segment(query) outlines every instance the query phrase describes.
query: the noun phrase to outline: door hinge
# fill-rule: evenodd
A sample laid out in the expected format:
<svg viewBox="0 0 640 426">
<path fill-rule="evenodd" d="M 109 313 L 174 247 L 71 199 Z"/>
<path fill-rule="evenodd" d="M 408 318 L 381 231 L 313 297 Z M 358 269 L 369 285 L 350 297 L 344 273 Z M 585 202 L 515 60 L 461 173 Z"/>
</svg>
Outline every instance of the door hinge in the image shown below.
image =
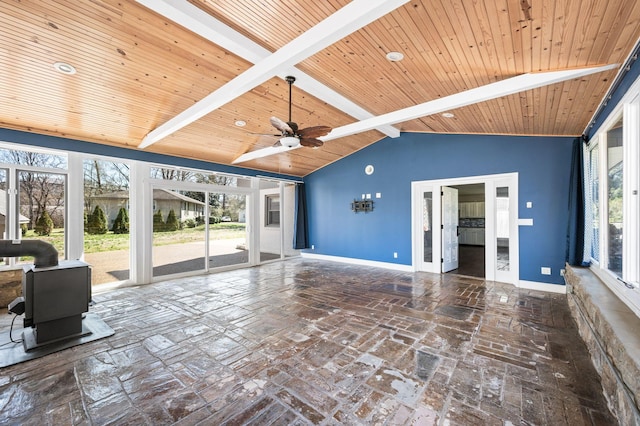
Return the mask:
<svg viewBox="0 0 640 426">
<path fill-rule="evenodd" d="M 444 226 L 445 225 L 441 224 L 441 230 L 444 230 Z"/>
<path fill-rule="evenodd" d="M 444 263 L 444 259 L 442 257 L 441 259 L 441 263 Z"/>
</svg>

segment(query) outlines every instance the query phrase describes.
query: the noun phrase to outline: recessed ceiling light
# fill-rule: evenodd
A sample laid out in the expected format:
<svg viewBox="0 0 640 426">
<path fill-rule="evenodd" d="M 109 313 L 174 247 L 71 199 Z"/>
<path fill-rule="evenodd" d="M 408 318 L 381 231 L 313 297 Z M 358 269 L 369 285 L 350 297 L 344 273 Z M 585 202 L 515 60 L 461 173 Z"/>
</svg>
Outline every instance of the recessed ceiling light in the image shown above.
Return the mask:
<svg viewBox="0 0 640 426">
<path fill-rule="evenodd" d="M 236 120 L 235 123 L 235 125 L 239 127 L 243 127 L 247 125 L 246 121 L 242 120 Z"/>
<path fill-rule="evenodd" d="M 386 57 L 389 61 L 394 62 L 401 61 L 404 57 L 404 55 L 402 53 L 394 51 L 393 51 L 386 54 Z"/>
<path fill-rule="evenodd" d="M 455 117 L 454 113 L 446 112 L 441 115 L 445 118 L 451 118 Z"/>
<path fill-rule="evenodd" d="M 63 62 L 57 62 L 53 64 L 53 65 L 56 70 L 64 74 L 71 75 L 75 74 L 76 72 L 76 68 L 71 65 L 67 63 Z"/>
</svg>

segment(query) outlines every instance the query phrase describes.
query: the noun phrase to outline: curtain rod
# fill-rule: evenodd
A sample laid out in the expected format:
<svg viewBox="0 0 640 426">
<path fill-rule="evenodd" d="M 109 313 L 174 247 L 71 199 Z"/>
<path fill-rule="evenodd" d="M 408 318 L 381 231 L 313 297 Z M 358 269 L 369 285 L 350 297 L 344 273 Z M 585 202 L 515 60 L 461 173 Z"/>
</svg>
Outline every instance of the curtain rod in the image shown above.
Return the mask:
<svg viewBox="0 0 640 426">
<path fill-rule="evenodd" d="M 628 56 L 618 72 L 604 98 L 603 98 L 588 124 L 583 131 L 583 140 L 585 140 L 589 130 L 592 129 L 600 115 L 617 89 L 624 78 L 630 70 L 631 64 L 637 60 L 640 52 L 640 38 L 634 48 Z"/>
</svg>

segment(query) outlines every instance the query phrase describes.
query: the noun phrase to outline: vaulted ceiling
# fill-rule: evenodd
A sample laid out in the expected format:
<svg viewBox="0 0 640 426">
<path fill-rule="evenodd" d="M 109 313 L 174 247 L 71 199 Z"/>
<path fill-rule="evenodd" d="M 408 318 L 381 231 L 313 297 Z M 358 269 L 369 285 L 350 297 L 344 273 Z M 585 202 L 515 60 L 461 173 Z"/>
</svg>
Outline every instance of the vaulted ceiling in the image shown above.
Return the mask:
<svg viewBox="0 0 640 426">
<path fill-rule="evenodd" d="M 292 118 L 301 128 L 324 124 L 338 130 L 383 117 L 371 126 L 361 126 L 354 132 L 330 133 L 322 147 L 293 149 L 238 164 L 255 169 L 303 176 L 381 139 L 402 132 L 577 136 L 583 132 L 622 65 L 640 37 L 640 3 L 635 0 L 353 0 L 263 0 L 58 0 L 1 0 L 0 9 L 0 127 L 74 138 L 98 143 L 229 164 L 245 153 L 273 146 L 278 140 L 269 120 L 272 115 L 288 121 L 289 85 L 282 79 L 289 74 L 297 78 L 292 91 Z M 610 65 L 608 69 L 528 89 L 517 79 L 511 93 L 475 99 L 472 90 L 525 74 Z M 54 69 L 54 62 L 70 63 L 77 71 L 69 76 Z M 415 115 L 391 115 L 417 105 L 427 105 Z M 402 61 L 390 61 L 385 57 L 390 51 L 404 54 Z M 454 117 L 443 117 L 443 108 Z"/>
</svg>

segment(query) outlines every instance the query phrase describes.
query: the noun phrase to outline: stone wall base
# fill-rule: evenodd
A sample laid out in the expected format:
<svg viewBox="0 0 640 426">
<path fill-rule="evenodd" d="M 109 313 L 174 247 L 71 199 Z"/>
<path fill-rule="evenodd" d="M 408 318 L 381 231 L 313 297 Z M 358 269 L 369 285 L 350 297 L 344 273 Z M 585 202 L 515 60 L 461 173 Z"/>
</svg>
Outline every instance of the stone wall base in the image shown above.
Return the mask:
<svg viewBox="0 0 640 426">
<path fill-rule="evenodd" d="M 0 309 L 5 308 L 17 297 L 22 295 L 22 269 L 0 271 Z"/>
<path fill-rule="evenodd" d="M 640 319 L 601 281 L 587 268 L 580 268 L 567 265 L 565 277 L 567 285 L 567 298 L 571 313 L 578 326 L 580 334 L 588 348 L 594 365 L 601 378 L 604 394 L 610 409 L 621 425 L 640 425 L 640 412 L 638 403 L 640 399 Z"/>
</svg>

